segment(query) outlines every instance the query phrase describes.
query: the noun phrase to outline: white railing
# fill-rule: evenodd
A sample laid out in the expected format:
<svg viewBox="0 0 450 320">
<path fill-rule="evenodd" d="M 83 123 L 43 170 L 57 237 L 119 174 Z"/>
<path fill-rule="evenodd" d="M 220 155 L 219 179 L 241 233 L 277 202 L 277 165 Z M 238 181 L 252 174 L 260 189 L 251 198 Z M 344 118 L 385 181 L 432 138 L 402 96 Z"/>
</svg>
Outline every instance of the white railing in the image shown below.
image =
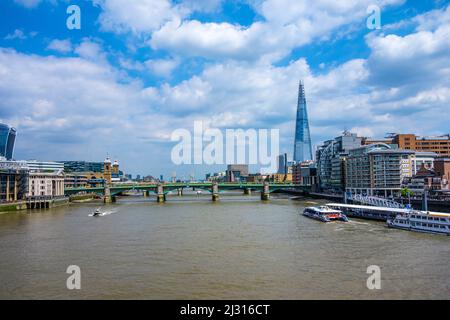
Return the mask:
<svg viewBox="0 0 450 320">
<path fill-rule="evenodd" d="M 397 202 L 396 201 L 383 198 L 379 198 L 374 196 L 369 196 L 358 194 L 352 195 L 354 194 L 349 194 L 351 195 L 347 195 L 347 199 L 352 201 L 355 202 L 359 202 L 360 204 L 374 206 L 392 208 L 404 208 L 406 207 L 402 204 Z"/>
</svg>

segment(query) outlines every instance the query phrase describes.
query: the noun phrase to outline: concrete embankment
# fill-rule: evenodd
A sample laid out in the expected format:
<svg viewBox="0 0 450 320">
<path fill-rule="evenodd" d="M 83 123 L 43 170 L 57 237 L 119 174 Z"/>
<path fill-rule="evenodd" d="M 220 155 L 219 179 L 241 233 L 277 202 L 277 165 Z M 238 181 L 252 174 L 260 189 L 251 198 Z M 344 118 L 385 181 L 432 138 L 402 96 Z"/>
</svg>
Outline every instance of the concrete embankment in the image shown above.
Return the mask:
<svg viewBox="0 0 450 320">
<path fill-rule="evenodd" d="M 15 211 L 25 210 L 27 209 L 27 205 L 26 201 L 17 201 L 19 202 L 9 203 L 4 203 L 0 204 L 0 214 L 4 213 L 17 212 Z"/>
<path fill-rule="evenodd" d="M 84 194 L 82 195 L 76 195 L 70 196 L 70 202 L 75 203 L 80 203 L 87 202 L 91 201 L 96 200 L 95 195 L 91 194 Z"/>
<path fill-rule="evenodd" d="M 41 200 L 31 201 L 23 200 L 15 202 L 4 203 L 0 203 L 0 214 L 24 211 L 28 209 L 45 209 L 67 205 L 71 203 L 80 203 L 92 201 L 96 199 L 94 195 L 74 195 L 76 196 L 57 198 L 49 200 Z"/>
</svg>

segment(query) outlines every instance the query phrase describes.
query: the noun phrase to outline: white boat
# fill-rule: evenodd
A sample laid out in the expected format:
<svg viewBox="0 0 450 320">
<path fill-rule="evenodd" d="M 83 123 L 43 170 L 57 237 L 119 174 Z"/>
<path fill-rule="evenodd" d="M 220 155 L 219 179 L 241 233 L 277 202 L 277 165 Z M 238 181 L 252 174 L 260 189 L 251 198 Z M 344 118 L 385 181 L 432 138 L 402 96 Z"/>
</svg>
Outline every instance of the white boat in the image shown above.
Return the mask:
<svg viewBox="0 0 450 320">
<path fill-rule="evenodd" d="M 343 211 L 347 216 L 351 217 L 384 221 L 395 218 L 399 214 L 406 214 L 411 211 L 411 209 L 403 208 L 392 208 L 375 206 L 363 205 L 344 204 L 336 203 L 330 203 L 326 205 L 331 208 Z"/>
<path fill-rule="evenodd" d="M 395 218 L 386 220 L 388 227 L 407 230 L 414 231 L 430 233 L 443 234 L 450 235 L 450 214 L 445 213 L 431 212 L 417 211 L 411 210 L 410 212 L 398 214 Z"/>
<path fill-rule="evenodd" d="M 304 216 L 324 222 L 329 222 L 338 220 L 341 221 L 347 222 L 349 220 L 348 219 L 345 214 L 343 214 L 341 210 L 332 209 L 329 207 L 325 206 L 322 206 L 318 207 L 308 207 L 304 209 L 303 214 Z"/>
<path fill-rule="evenodd" d="M 93 217 L 101 215 L 102 213 L 100 209 L 101 208 L 97 208 L 92 214 L 92 216 L 95 216 Z"/>
</svg>

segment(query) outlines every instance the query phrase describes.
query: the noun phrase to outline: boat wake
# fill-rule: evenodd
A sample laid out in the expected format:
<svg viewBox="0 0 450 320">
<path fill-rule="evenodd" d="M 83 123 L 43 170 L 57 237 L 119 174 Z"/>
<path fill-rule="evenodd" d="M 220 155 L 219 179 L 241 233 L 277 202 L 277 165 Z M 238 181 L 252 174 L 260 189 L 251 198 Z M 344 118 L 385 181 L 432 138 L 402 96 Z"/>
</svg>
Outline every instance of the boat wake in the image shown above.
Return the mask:
<svg viewBox="0 0 450 320">
<path fill-rule="evenodd" d="M 105 211 L 99 214 L 95 215 L 93 214 L 95 213 L 91 213 L 87 216 L 92 217 L 97 216 L 101 217 L 116 213 L 118 211 L 112 210 L 109 210 Z"/>
</svg>

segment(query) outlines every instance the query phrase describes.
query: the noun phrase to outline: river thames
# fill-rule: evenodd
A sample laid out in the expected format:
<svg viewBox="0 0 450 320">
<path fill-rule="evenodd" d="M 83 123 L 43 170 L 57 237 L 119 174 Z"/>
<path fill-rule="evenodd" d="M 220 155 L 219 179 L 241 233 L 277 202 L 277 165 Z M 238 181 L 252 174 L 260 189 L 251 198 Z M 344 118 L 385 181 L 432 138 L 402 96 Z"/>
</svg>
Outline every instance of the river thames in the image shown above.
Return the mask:
<svg viewBox="0 0 450 320">
<path fill-rule="evenodd" d="M 98 207 L 99 203 L 84 203 L 28 213 L 0 214 L 0 299 L 433 299 L 450 299 L 450 237 L 410 232 L 386 228 L 385 223 L 353 219 L 347 223 L 323 223 L 303 217 L 300 213 L 304 207 L 326 203 L 318 200 L 294 201 L 283 195 L 274 195 L 269 202 L 260 202 L 258 193 L 252 196 L 232 194 L 221 197 L 221 201 L 213 203 L 207 195 L 170 196 L 165 204 L 157 204 L 152 198 L 124 197 L 114 204 L 102 208 L 112 213 L 101 217 L 89 217 L 90 213 Z M 66 270 L 69 265 L 78 265 L 81 270 L 81 290 L 67 290 L 66 285 L 67 275 Z M 367 269 L 371 264 L 381 267 L 381 290 L 369 290 L 366 285 Z"/>
</svg>

